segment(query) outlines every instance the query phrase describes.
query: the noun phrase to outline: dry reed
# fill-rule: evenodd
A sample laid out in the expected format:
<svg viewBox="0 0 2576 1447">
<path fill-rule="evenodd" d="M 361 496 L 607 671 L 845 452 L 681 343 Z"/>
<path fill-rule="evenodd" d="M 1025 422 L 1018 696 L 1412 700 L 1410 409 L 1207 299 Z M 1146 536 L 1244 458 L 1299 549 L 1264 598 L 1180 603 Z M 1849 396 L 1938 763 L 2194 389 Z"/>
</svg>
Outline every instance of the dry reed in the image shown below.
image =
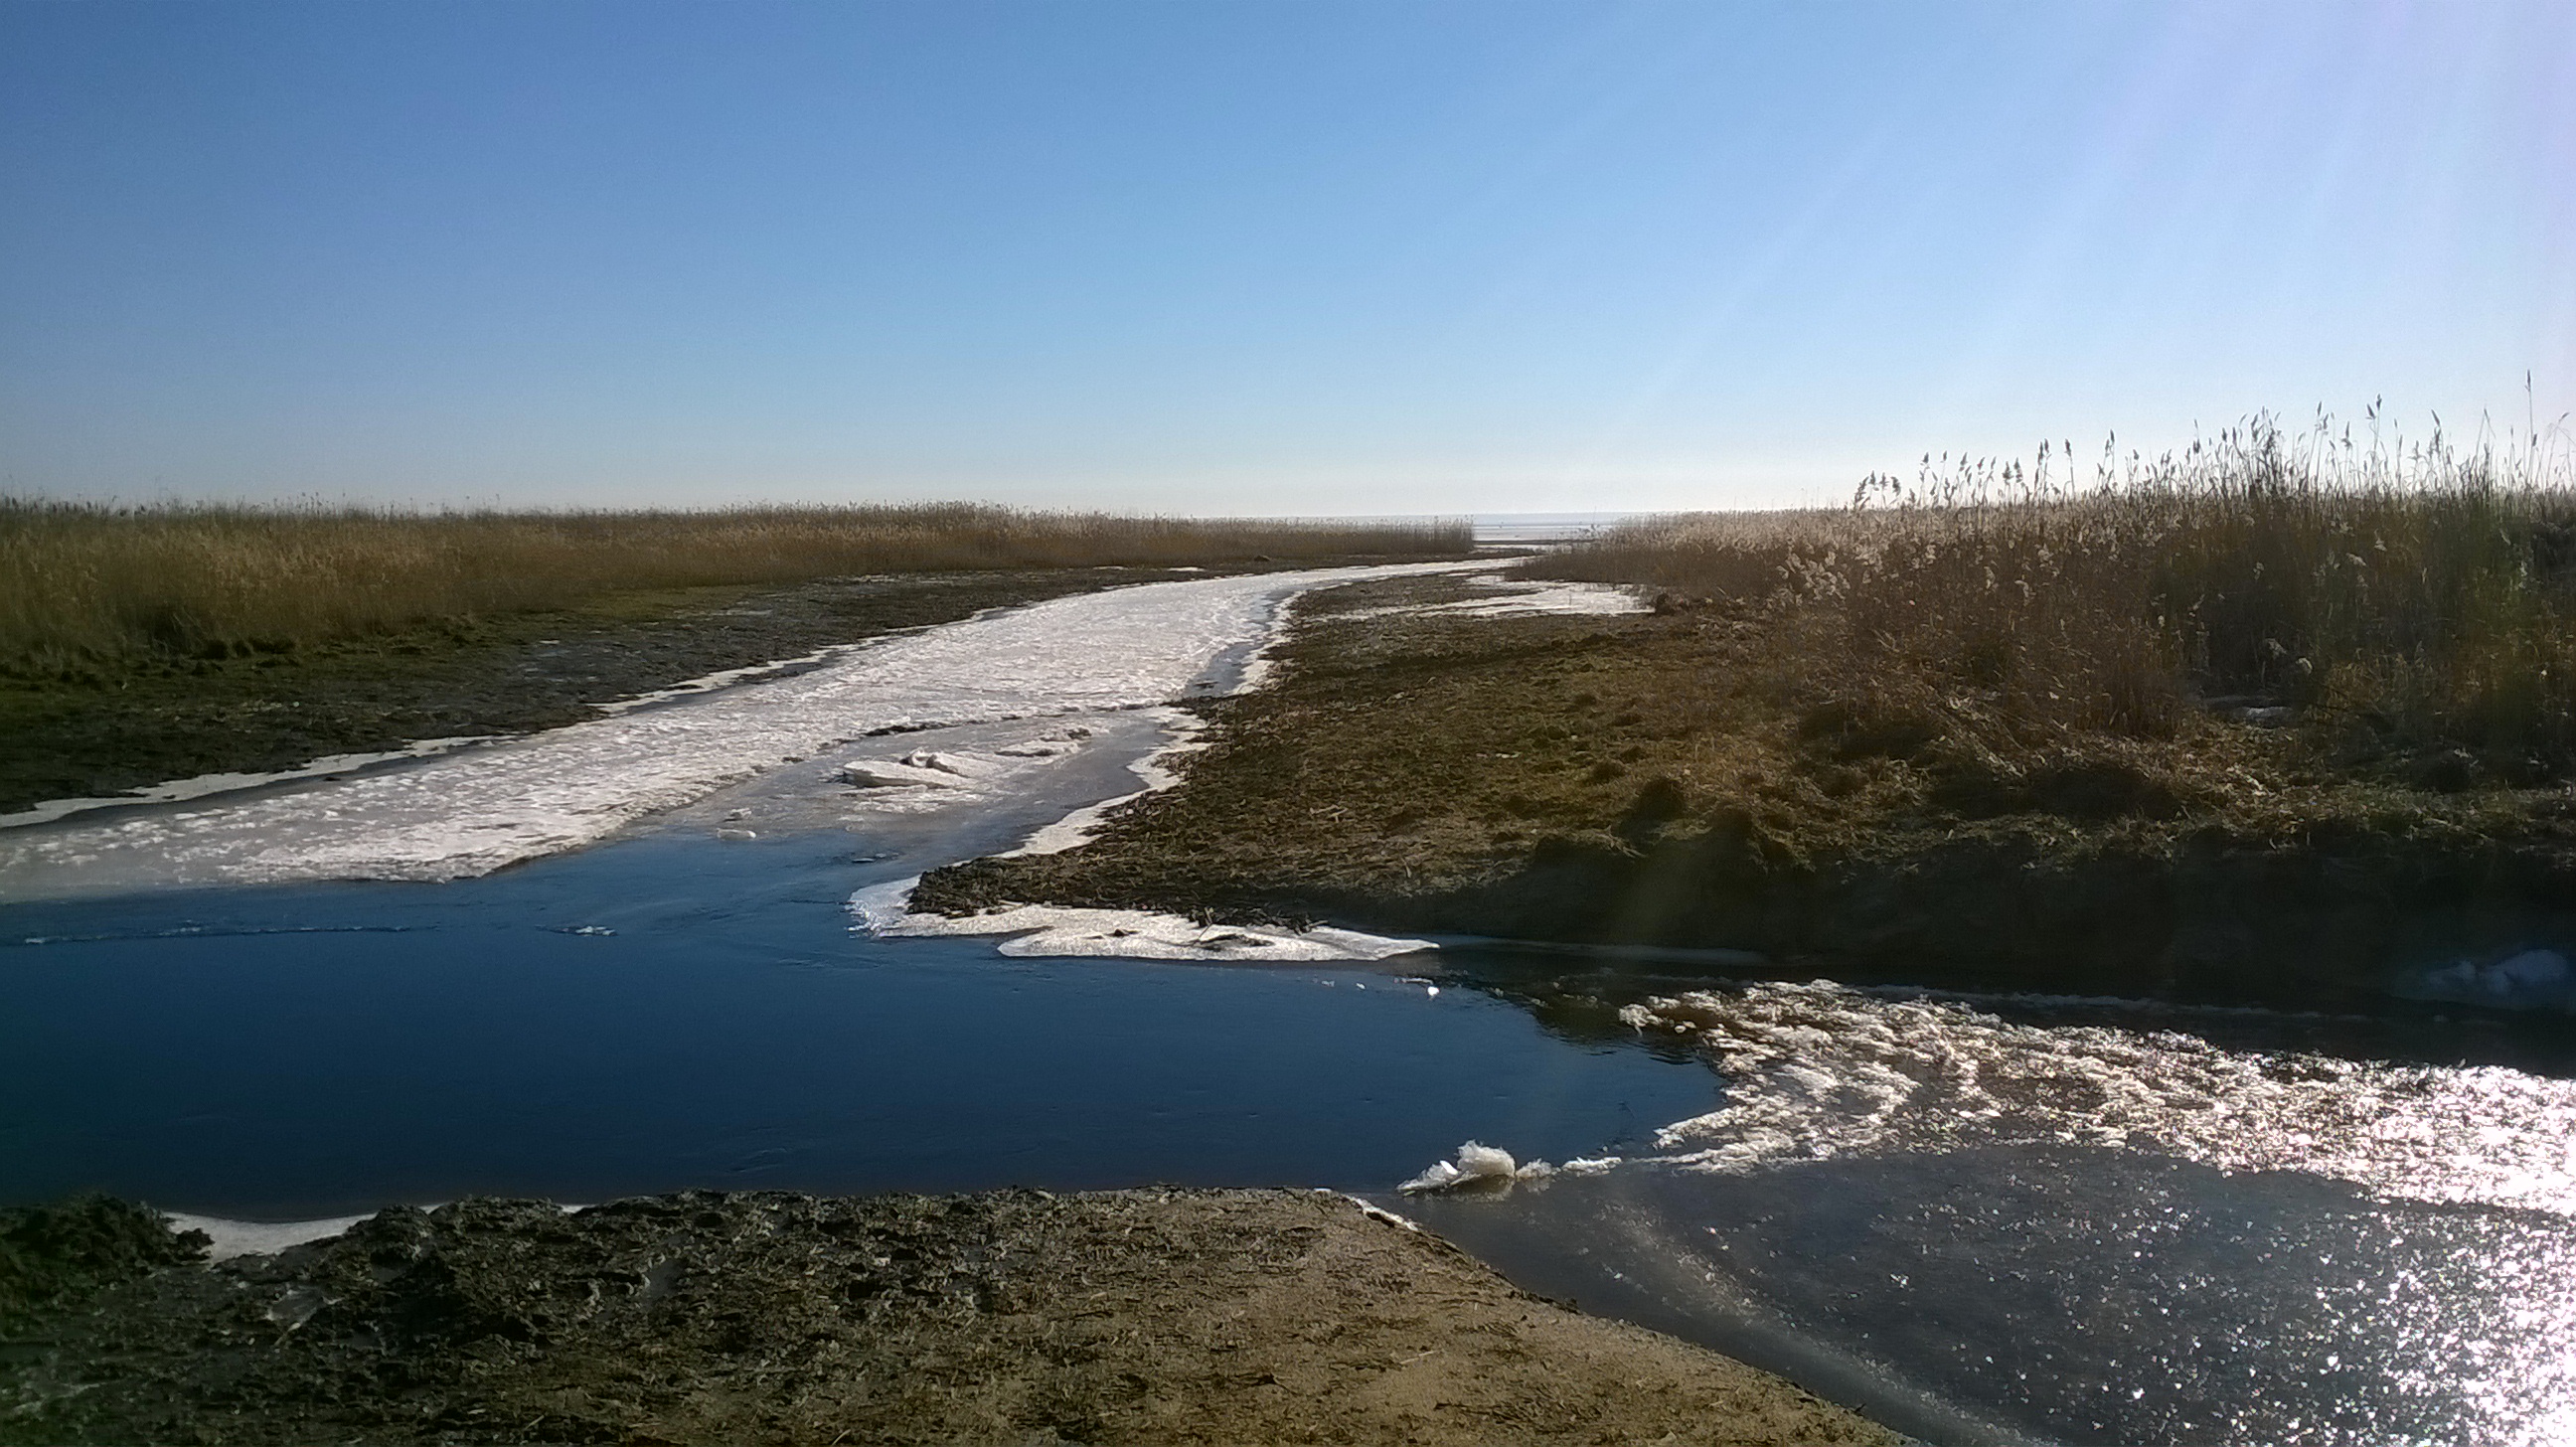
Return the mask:
<svg viewBox="0 0 2576 1447">
<path fill-rule="evenodd" d="M 2117 458 L 2109 447 L 2088 482 L 2075 477 L 2070 453 L 2044 444 L 2033 466 L 1926 458 L 1915 482 L 1866 478 L 1848 510 L 1671 517 L 1624 527 L 1540 563 L 1550 576 L 1649 583 L 1687 599 L 1723 599 L 1776 627 L 1800 706 L 1927 732 L 1992 755 L 2170 737 L 2215 714 L 2304 723 L 2303 734 L 2343 760 L 2456 750 L 2495 778 L 2527 782 L 2576 774 L 2576 486 L 2561 433 L 2460 449 L 2436 434 L 2416 446 L 2375 436 L 2361 440 L 2321 417 L 2302 435 L 2264 415 L 2174 455 Z"/>
<path fill-rule="evenodd" d="M 843 575 L 1004 568 L 1213 564 L 1371 555 L 1464 553 L 1472 544 L 1464 522 L 1355 522 L 1181 519 L 1039 512 L 970 505 L 760 508 L 697 512 L 442 513 L 183 506 L 124 508 L 0 497 L 0 669 L 36 675 L 146 654 L 271 650 L 481 615 L 565 607 L 620 591 L 719 585 L 784 584 Z"/>
</svg>

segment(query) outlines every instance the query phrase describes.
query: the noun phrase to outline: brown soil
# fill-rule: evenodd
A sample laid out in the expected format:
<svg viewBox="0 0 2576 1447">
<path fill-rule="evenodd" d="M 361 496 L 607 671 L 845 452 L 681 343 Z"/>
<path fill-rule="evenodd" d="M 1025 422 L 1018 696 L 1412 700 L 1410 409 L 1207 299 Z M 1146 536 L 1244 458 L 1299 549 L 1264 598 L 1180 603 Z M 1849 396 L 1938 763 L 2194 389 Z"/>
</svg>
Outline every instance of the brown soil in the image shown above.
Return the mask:
<svg viewBox="0 0 2576 1447">
<path fill-rule="evenodd" d="M 1370 1215 L 1346 1198 L 1315 1192 L 1148 1190 L 1059 1197 L 1030 1191 L 956 1198 L 684 1194 L 563 1213 L 545 1203 L 471 1200 L 435 1210 L 390 1209 L 333 1242 L 208 1267 L 108 1252 L 96 1292 L 19 1318 L 0 1348 L 0 1442 L 1373 1443 L 1620 1442 L 1897 1444 L 1897 1436 L 1726 1357 L 1527 1295 L 1438 1239 Z"/>
<path fill-rule="evenodd" d="M 1212 748 L 1188 761 L 1185 785 L 1125 809 L 1096 844 L 1063 854 L 976 861 L 930 874 L 916 904 L 959 913 L 1011 900 L 1162 909 L 1230 919 L 1316 919 L 1408 931 L 1753 950 L 1827 972 L 1946 983 L 2315 1003 L 2376 998 L 2398 968 L 2537 945 L 2576 946 L 2576 798 L 2561 788 L 2463 790 L 2320 764 L 2284 732 L 2212 717 L 2159 746 L 2077 738 L 2018 758 L 1975 752 L 1937 733 L 1811 705 L 1778 634 L 1758 614 L 1695 607 L 1639 616 L 1476 619 L 1379 611 L 1444 598 L 1462 585 L 1438 578 L 1363 584 L 1309 597 L 1273 688 L 1201 706 L 1216 726 Z"/>
<path fill-rule="evenodd" d="M 40 677 L 0 674 L 0 814 L 54 799 L 111 796 L 126 789 L 213 772 L 282 771 L 329 755 L 387 750 L 421 739 L 519 733 L 595 717 L 592 706 L 693 679 L 896 631 L 962 619 L 978 611 L 1114 586 L 1195 576 L 1158 569 L 1108 567 L 855 577 L 777 588 L 710 588 L 617 595 L 578 609 L 462 619 L 333 644 L 197 656 L 138 657 Z"/>
</svg>

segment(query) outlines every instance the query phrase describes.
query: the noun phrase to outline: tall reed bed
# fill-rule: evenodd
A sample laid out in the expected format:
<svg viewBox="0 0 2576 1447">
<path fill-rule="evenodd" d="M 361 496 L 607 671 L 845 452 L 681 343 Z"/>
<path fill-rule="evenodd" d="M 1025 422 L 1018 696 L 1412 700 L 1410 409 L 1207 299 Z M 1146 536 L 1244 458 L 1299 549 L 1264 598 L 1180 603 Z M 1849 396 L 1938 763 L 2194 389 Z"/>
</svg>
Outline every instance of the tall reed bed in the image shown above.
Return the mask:
<svg viewBox="0 0 2576 1447">
<path fill-rule="evenodd" d="M 561 607 L 617 591 L 729 584 L 781 584 L 840 575 L 998 568 L 1197 564 L 1370 555 L 1464 553 L 1472 545 L 1466 523 L 1204 520 L 1025 511 L 975 505 L 761 508 L 698 512 L 440 513 L 184 506 L 127 508 L 0 498 L 0 667 L 35 672 L 142 653 L 280 648 L 478 615 Z"/>
<path fill-rule="evenodd" d="M 1541 562 L 1552 576 L 1636 582 L 1758 609 L 1778 627 L 1802 696 L 1881 720 L 1903 720 L 1995 750 L 2052 747 L 2079 735 L 2166 739 L 2216 712 L 2309 724 L 2306 733 L 2347 758 L 2433 750 L 2469 751 L 2500 777 L 2526 779 L 2576 774 L 2576 482 L 2564 444 L 2533 439 L 2463 449 L 2436 435 L 2414 446 L 2338 433 L 2326 419 L 2302 435 L 2261 416 L 2177 454 L 2104 459 L 2080 479 L 2067 452 L 2044 445 L 2032 465 L 1926 459 L 1915 481 L 1866 478 L 1847 510 L 1671 517 L 1627 526 Z"/>
</svg>

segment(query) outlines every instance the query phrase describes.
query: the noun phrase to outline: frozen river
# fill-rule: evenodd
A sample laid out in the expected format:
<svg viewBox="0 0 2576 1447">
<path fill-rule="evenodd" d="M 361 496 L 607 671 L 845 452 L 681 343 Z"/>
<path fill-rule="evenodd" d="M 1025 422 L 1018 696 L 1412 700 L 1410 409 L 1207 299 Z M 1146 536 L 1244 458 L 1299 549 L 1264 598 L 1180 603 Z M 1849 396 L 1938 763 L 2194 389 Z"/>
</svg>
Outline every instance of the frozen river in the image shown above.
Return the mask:
<svg viewBox="0 0 2576 1447">
<path fill-rule="evenodd" d="M 2554 1442 L 2576 1432 L 2576 1097 L 2568 1050 L 2537 1026 L 2421 1015 L 2361 1020 L 2105 1002 L 1975 999 L 1791 981 L 1686 979 L 1679 965 L 1461 943 L 1368 964 L 1295 959 L 1275 942 L 1184 948 L 1217 962 L 1006 957 L 992 939 L 887 934 L 889 892 L 929 865 L 1019 845 L 1087 805 L 1140 788 L 1138 766 L 1178 736 L 1163 703 L 1235 686 L 1300 574 L 1152 586 L 1059 601 L 845 651 L 794 677 L 666 699 L 552 734 L 181 803 L 134 805 L 1 832 L 0 1199 L 102 1187 L 190 1213 L 280 1220 L 493 1191 L 579 1201 L 689 1186 L 862 1190 L 1182 1183 L 1319 1185 L 1373 1194 L 1544 1290 L 1721 1346 L 1939 1442 Z M 1620 1157 L 1618 1166 L 1479 1194 L 1395 1196 L 1393 1186 L 1472 1136 L 1529 1158 Z M 1058 944 L 1083 954 L 1109 935 L 1057 920 Z"/>
</svg>

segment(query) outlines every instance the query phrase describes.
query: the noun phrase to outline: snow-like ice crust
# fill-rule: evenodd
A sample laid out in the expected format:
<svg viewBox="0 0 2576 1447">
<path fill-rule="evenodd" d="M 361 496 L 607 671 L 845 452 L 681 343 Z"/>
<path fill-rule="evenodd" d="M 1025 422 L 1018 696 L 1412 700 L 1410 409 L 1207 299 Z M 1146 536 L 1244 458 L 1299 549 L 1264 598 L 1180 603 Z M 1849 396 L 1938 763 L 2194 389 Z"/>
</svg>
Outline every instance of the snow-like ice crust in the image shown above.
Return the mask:
<svg viewBox="0 0 2576 1447">
<path fill-rule="evenodd" d="M 1657 1144 L 1691 1168 L 1732 1173 L 1785 1161 L 1949 1151 L 1991 1145 L 2074 1143 L 2155 1152 L 2230 1170 L 2295 1170 L 2346 1181 L 2387 1198 L 2522 1207 L 2576 1217 L 2576 1084 L 2499 1066 L 2453 1068 L 2226 1049 L 2180 1029 L 2022 1023 L 1929 992 L 1872 991 L 1821 981 L 1806 984 L 1762 983 L 1648 999 L 1620 1011 L 1633 1028 L 1695 1038 L 1727 1082 L 1723 1107 L 1662 1129 Z"/>
<path fill-rule="evenodd" d="M 1189 961 L 1283 962 L 1373 961 L 1435 948 L 1429 941 L 1380 936 L 1328 927 L 1300 930 L 1228 925 L 1204 925 L 1180 916 L 1146 911 L 1021 905 L 959 917 L 910 912 L 906 904 L 917 879 L 902 879 L 854 894 L 849 907 L 863 929 L 881 938 L 1001 937 L 996 951 L 1011 957 L 1110 957 Z"/>
<path fill-rule="evenodd" d="M 854 893 L 847 906 L 862 931 L 883 938 L 998 937 L 997 953 L 1011 957 L 1128 958 L 1192 961 L 1366 962 L 1432 949 L 1432 942 L 1325 927 L 1298 930 L 1201 924 L 1180 916 L 1158 912 L 1023 904 L 962 917 L 912 912 L 908 906 L 917 877 L 880 884 Z M 1166 743 L 1129 765 L 1144 787 L 1085 807 L 1039 830 L 1001 857 L 1062 852 L 1088 842 L 1110 811 L 1133 800 L 1179 783 L 1178 758 L 1205 747 L 1202 721 L 1186 711 L 1168 708 L 1154 711 L 1166 732 Z"/>
<path fill-rule="evenodd" d="M 497 736 L 461 736 L 418 741 L 395 750 L 323 756 L 291 769 L 262 772 L 217 772 L 141 787 L 119 795 L 66 798 L 41 802 L 21 811 L 0 815 L 0 829 L 51 823 L 79 814 L 104 809 L 179 803 L 309 779 L 320 779 L 394 762 L 425 758 L 494 741 Z"/>
<path fill-rule="evenodd" d="M 1524 617 L 1529 616 L 1616 616 L 1652 612 L 1652 606 L 1635 587 L 1614 584 L 1525 580 L 1495 572 L 1474 574 L 1457 579 L 1463 584 L 1488 590 L 1495 596 L 1460 599 L 1439 603 L 1405 604 L 1354 610 L 1335 615 L 1344 620 L 1394 616 Z"/>
<path fill-rule="evenodd" d="M 198 1230 L 206 1234 L 210 1240 L 208 1259 L 222 1261 L 244 1256 L 269 1255 L 297 1246 L 338 1237 L 368 1217 L 354 1216 L 287 1222 L 251 1222 L 173 1212 L 166 1213 L 174 1231 Z"/>
<path fill-rule="evenodd" d="M 1463 580 L 1493 590 L 1498 596 L 1485 599 L 1468 599 L 1433 605 L 1421 611 L 1483 617 L 1555 615 L 1578 616 L 1613 616 L 1650 612 L 1652 606 L 1633 588 L 1621 585 L 1581 582 L 1551 582 L 1480 576 Z"/>
<path fill-rule="evenodd" d="M 115 821 L 32 826 L 0 837 L 0 898 L 46 893 L 100 877 L 145 884 L 227 884 L 339 878 L 438 880 L 480 875 L 508 864 L 593 843 L 646 816 L 679 807 L 751 775 L 889 730 L 1146 707 L 1221 691 L 1228 681 L 1210 674 L 1269 634 L 1289 597 L 1310 588 L 1459 564 L 1312 570 L 1158 583 L 1062 598 L 872 643 L 797 676 L 735 687 L 370 774 L 179 809 L 142 809 Z"/>
<path fill-rule="evenodd" d="M 1471 1140 L 1461 1145 L 1454 1161 L 1438 1161 L 1422 1173 L 1402 1183 L 1398 1189 L 1404 1193 L 1438 1192 L 1472 1187 L 1505 1185 L 1513 1182 L 1543 1180 L 1557 1174 L 1557 1168 L 1542 1160 L 1519 1164 L 1508 1151 Z"/>
</svg>

